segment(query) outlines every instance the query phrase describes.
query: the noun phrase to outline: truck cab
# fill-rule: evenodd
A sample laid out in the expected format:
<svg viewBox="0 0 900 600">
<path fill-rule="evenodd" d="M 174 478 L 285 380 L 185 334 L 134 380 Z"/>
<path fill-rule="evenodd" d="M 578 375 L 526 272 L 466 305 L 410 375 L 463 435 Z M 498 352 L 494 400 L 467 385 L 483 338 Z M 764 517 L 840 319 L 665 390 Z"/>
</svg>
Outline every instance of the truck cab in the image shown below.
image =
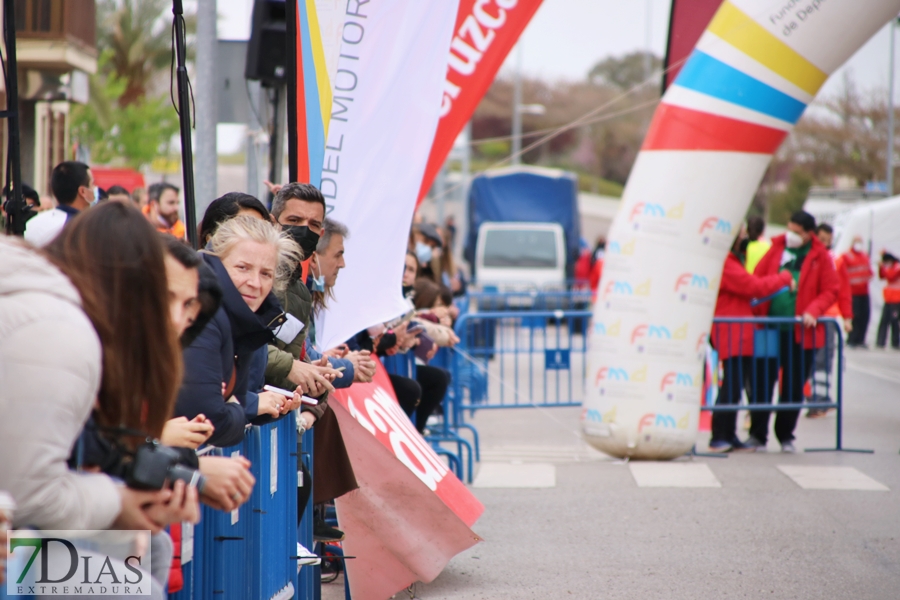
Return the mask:
<svg viewBox="0 0 900 600">
<path fill-rule="evenodd" d="M 477 280 L 482 289 L 494 288 L 498 291 L 521 291 L 551 289 L 564 289 L 566 278 L 566 249 L 564 229 L 557 223 L 517 222 L 484 222 L 479 226 L 476 250 L 476 266 Z"/>
</svg>

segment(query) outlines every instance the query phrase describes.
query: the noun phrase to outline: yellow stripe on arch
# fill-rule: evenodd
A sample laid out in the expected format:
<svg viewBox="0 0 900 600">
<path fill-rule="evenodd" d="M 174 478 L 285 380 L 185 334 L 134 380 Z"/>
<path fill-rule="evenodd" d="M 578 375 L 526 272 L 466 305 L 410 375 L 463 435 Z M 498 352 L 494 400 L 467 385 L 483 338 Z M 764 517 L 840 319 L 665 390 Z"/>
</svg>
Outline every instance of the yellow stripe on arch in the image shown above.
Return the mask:
<svg viewBox="0 0 900 600">
<path fill-rule="evenodd" d="M 315 0 L 306 0 L 307 11 L 310 33 L 310 37 L 317 84 L 325 138 L 327 141 L 332 105 L 332 91 L 327 68 L 321 33 L 316 10 Z"/>
<path fill-rule="evenodd" d="M 829 76 L 730 2 L 726 0 L 722 5 L 710 24 L 708 30 L 729 44 L 805 91 L 814 96 Z"/>
</svg>

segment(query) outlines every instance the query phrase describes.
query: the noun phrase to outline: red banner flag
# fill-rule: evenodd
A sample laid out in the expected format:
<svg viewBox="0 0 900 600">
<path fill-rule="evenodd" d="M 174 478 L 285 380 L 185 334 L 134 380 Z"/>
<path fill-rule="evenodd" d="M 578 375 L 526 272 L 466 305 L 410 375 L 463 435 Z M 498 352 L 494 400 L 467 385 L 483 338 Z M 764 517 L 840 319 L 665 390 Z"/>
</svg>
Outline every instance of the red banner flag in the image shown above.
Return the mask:
<svg viewBox="0 0 900 600">
<path fill-rule="evenodd" d="M 672 69 L 665 72 L 663 90 L 667 89 L 675 79 L 680 71 L 681 67 L 695 47 L 700 37 L 708 26 L 723 0 L 673 0 L 672 4 L 664 69 Z"/>
<path fill-rule="evenodd" d="M 481 540 L 470 528 L 484 511 L 484 507 L 448 468 L 416 430 L 397 402 L 391 383 L 383 367 L 376 361 L 377 371 L 373 382 L 366 384 L 357 383 L 347 389 L 335 391 L 330 404 L 338 419 L 359 486 L 357 490 L 335 499 L 340 527 L 347 534 L 342 546 L 346 555 L 355 557 L 346 566 L 354 600 L 380 600 L 391 596 L 416 581 L 431 582 L 453 556 Z"/>
<path fill-rule="evenodd" d="M 503 62 L 540 5 L 542 0 L 460 0 L 454 36 L 451 43 L 441 111 L 441 116 L 419 193 L 417 205 L 423 200 L 447 157 L 457 137 L 474 112 L 478 104 L 490 86 Z"/>
</svg>

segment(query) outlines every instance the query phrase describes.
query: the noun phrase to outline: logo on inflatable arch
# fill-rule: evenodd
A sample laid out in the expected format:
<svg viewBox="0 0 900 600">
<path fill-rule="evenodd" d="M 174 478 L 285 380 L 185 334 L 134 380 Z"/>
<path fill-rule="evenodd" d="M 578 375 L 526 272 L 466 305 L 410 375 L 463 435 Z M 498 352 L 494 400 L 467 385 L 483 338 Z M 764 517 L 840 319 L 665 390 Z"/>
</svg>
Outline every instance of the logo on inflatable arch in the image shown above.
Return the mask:
<svg viewBox="0 0 900 600">
<path fill-rule="evenodd" d="M 708 231 L 724 234 L 730 236 L 732 232 L 732 226 L 731 222 L 718 217 L 713 216 L 705 219 L 701 224 L 699 231 L 700 234 L 704 234 Z"/>
<path fill-rule="evenodd" d="M 716 216 L 710 216 L 703 220 L 700 225 L 698 234 L 702 236 L 702 244 L 709 245 L 721 249 L 729 249 L 733 240 L 732 230 L 733 226 L 731 222 Z"/>
<path fill-rule="evenodd" d="M 615 421 L 617 411 L 617 407 L 615 406 L 611 409 L 604 413 L 596 409 L 590 409 L 584 408 L 581 417 L 582 421 L 586 421 L 596 423 L 611 423 Z"/>
<path fill-rule="evenodd" d="M 665 391 L 670 386 L 694 387 L 694 377 L 688 373 L 671 371 L 664 374 L 661 380 L 660 387 L 660 391 Z"/>
<path fill-rule="evenodd" d="M 650 290 L 651 280 L 649 279 L 644 282 L 633 286 L 628 281 L 612 280 L 608 281 L 604 287 L 603 292 L 603 298 L 606 299 L 612 296 L 649 296 Z"/>
<path fill-rule="evenodd" d="M 665 219 L 681 219 L 684 214 L 684 202 L 668 209 L 662 205 L 657 203 L 649 203 L 639 202 L 633 206 L 629 214 L 629 222 L 633 223 L 637 220 L 643 217 L 649 217 Z"/>
<path fill-rule="evenodd" d="M 621 382 L 638 383 L 645 382 L 647 378 L 647 366 L 645 364 L 640 368 L 630 372 L 626 369 L 621 367 L 603 367 L 599 368 L 595 375 L 595 386 L 599 386 L 604 382 Z"/>
<path fill-rule="evenodd" d="M 674 291 L 679 294 L 680 301 L 706 305 L 714 303 L 715 299 L 714 291 L 717 290 L 719 283 L 718 277 L 711 278 L 699 273 L 689 272 L 683 272 L 675 279 L 674 286 Z"/>
<path fill-rule="evenodd" d="M 635 250 L 636 239 L 632 237 L 628 242 L 621 243 L 617 241 L 612 241 L 607 245 L 606 252 L 607 254 L 617 256 L 630 256 L 634 254 Z"/>
<path fill-rule="evenodd" d="M 594 324 L 593 330 L 595 335 L 607 337 L 618 337 L 621 329 L 621 320 L 617 320 L 613 323 L 607 326 L 605 323 L 598 321 Z"/>
<path fill-rule="evenodd" d="M 641 433 L 645 427 L 651 427 L 671 429 L 687 429 L 690 423 L 690 413 L 686 413 L 681 419 L 676 420 L 673 416 L 659 413 L 646 413 L 640 418 L 638 426 L 638 433 Z"/>
<path fill-rule="evenodd" d="M 640 340 L 646 339 L 647 341 L 682 340 L 686 339 L 688 327 L 688 322 L 676 329 L 672 330 L 665 325 L 648 323 L 640 323 L 632 330 L 630 338 L 632 346 Z M 639 347 L 639 352 L 643 349 Z"/>
</svg>

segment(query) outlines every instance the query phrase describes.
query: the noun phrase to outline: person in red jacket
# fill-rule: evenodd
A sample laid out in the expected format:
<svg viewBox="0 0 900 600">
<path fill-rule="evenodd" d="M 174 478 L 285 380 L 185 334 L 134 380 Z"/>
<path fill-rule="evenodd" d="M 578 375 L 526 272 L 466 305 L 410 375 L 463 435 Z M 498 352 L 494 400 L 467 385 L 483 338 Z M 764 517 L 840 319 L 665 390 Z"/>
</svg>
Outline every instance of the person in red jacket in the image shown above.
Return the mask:
<svg viewBox="0 0 900 600">
<path fill-rule="evenodd" d="M 824 347 L 816 351 L 812 379 L 812 392 L 811 401 L 833 403 L 830 394 L 830 387 L 837 343 L 838 330 L 829 326 L 826 330 L 826 342 Z M 830 253 L 833 260 L 839 284 L 838 300 L 824 313 L 830 317 L 841 317 L 846 332 L 851 334 L 853 316 L 851 288 L 848 271 L 843 257 L 836 258 Z M 823 223 L 816 228 L 816 236 L 827 249 L 831 249 L 833 238 L 833 229 L 830 225 Z M 805 415 L 809 418 L 818 418 L 826 416 L 829 409 L 819 408 L 810 408 Z"/>
<path fill-rule="evenodd" d="M 865 340 L 869 322 L 871 307 L 869 293 L 869 283 L 873 276 L 870 257 L 865 251 L 862 238 L 858 236 L 853 238 L 851 249 L 841 256 L 847 270 L 852 298 L 852 328 L 849 333 L 847 343 L 848 347 L 866 347 Z"/>
<path fill-rule="evenodd" d="M 900 349 L 900 261 L 886 250 L 882 255 L 882 259 L 879 268 L 879 278 L 886 280 L 887 284 L 883 291 L 884 305 L 878 329 L 876 344 L 878 348 L 885 348 L 889 328 L 891 335 L 891 346 L 895 349 Z"/>
<path fill-rule="evenodd" d="M 797 284 L 797 291 L 781 294 L 757 307 L 756 314 L 797 319 L 803 322 L 797 325 L 783 325 L 778 328 L 779 353 L 777 358 L 769 360 L 771 368 L 757 370 L 759 387 L 766 390 L 765 396 L 770 399 L 780 366 L 782 373 L 779 404 L 799 404 L 803 402 L 803 389 L 812 368 L 814 350 L 825 346 L 825 326 L 817 321 L 838 299 L 839 284 L 833 261 L 826 248 L 814 235 L 816 224 L 813 216 L 803 211 L 797 211 L 791 216 L 786 234 L 772 238 L 772 246 L 757 266 L 754 273 L 760 276 L 772 275 L 782 270 L 789 270 Z M 785 453 L 794 453 L 794 431 L 800 410 L 780 410 L 775 420 L 775 434 Z M 769 412 L 755 410 L 751 416 L 750 436 L 745 444 L 764 451 L 768 435 Z"/>
<path fill-rule="evenodd" d="M 744 255 L 740 250 L 743 245 L 742 235 L 738 237 L 725 260 L 715 311 L 715 317 L 753 317 L 750 301 L 755 298 L 764 298 L 783 288 L 793 288 L 794 282 L 790 272 L 784 271 L 763 277 L 748 273 L 744 265 Z M 711 334 L 711 341 L 724 367 L 716 405 L 731 405 L 740 403 L 743 390 L 748 386 L 752 395 L 757 395 L 751 376 L 754 370 L 754 325 L 747 323 L 720 323 L 714 325 Z M 714 452 L 723 452 L 746 449 L 736 434 L 736 412 L 713 412 L 711 438 L 709 449 Z"/>
</svg>

